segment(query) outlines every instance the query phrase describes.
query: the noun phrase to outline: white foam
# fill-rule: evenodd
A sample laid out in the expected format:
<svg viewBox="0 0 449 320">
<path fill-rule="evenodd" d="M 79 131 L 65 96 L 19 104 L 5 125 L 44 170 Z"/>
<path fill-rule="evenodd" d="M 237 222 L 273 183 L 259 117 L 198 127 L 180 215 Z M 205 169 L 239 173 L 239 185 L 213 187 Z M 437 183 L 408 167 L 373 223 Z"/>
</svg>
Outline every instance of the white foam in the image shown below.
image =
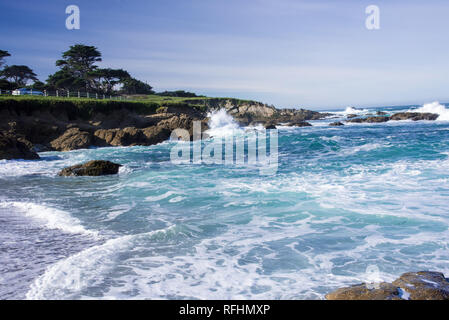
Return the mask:
<svg viewBox="0 0 449 320">
<path fill-rule="evenodd" d="M 205 132 L 212 137 L 221 137 L 234 135 L 238 132 L 242 132 L 242 130 L 232 116 L 227 113 L 225 109 L 219 109 L 221 110 L 209 112 L 208 116 L 210 119 L 208 124 L 210 129 Z"/>
<path fill-rule="evenodd" d="M 401 288 L 398 288 L 399 293 L 399 297 L 404 300 L 410 300 L 410 293 L 405 290 Z"/>
<path fill-rule="evenodd" d="M 28 202 L 1 202 L 0 206 L 4 208 L 9 208 L 13 207 L 17 209 L 26 216 L 30 217 L 42 223 L 47 229 L 57 229 L 69 233 L 74 233 L 87 234 L 97 236 L 98 234 L 96 231 L 86 230 L 78 219 L 71 216 L 70 213 L 55 208 Z"/>
<path fill-rule="evenodd" d="M 149 237 L 162 232 L 166 232 L 174 228 L 169 226 L 168 228 L 137 235 L 128 235 L 106 241 L 104 244 L 87 249 L 56 263 L 48 268 L 44 274 L 35 280 L 26 295 L 26 299 L 32 300 L 51 299 L 71 299 L 83 289 L 100 281 L 106 273 L 114 267 L 116 262 L 116 257 L 119 253 L 127 250 L 133 245 L 133 241 L 142 237 Z"/>
<path fill-rule="evenodd" d="M 370 112 L 370 110 L 366 109 L 359 109 L 349 106 L 343 111 L 335 112 L 332 113 L 346 116 L 350 114 L 362 115 Z"/>
<path fill-rule="evenodd" d="M 167 191 L 167 192 L 161 195 L 155 196 L 149 196 L 145 198 L 145 201 L 152 202 L 159 201 L 167 198 L 177 193 L 173 191 Z"/>
<path fill-rule="evenodd" d="M 439 102 L 435 101 L 435 102 L 424 104 L 423 106 L 416 109 L 411 109 L 407 111 L 409 112 L 430 113 L 438 114 L 439 116 L 436 120 L 443 121 L 449 121 L 449 109 L 439 103 Z"/>
</svg>

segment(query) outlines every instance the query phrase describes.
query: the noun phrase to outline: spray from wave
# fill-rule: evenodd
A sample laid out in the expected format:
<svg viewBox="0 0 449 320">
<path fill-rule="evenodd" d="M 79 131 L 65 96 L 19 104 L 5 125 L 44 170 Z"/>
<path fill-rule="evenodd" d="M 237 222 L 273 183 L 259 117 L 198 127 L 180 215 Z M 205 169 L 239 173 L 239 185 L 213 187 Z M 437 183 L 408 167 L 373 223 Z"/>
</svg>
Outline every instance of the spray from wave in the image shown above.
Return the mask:
<svg viewBox="0 0 449 320">
<path fill-rule="evenodd" d="M 423 106 L 416 109 L 409 110 L 409 112 L 430 113 L 438 114 L 440 116 L 436 119 L 438 120 L 449 121 L 449 110 L 445 106 L 440 104 L 440 103 L 436 101 L 431 103 L 425 104 Z"/>
<path fill-rule="evenodd" d="M 208 113 L 209 121 L 208 126 L 209 124 L 210 129 L 205 132 L 212 137 L 220 137 L 233 135 L 237 132 L 242 131 L 238 124 L 231 115 L 228 114 L 225 109 L 221 109 Z"/>
<path fill-rule="evenodd" d="M 360 109 L 354 108 L 350 106 L 343 111 L 337 112 L 334 113 L 337 114 L 343 115 L 345 116 L 351 114 L 362 115 L 367 113 L 370 111 L 367 109 Z"/>
</svg>

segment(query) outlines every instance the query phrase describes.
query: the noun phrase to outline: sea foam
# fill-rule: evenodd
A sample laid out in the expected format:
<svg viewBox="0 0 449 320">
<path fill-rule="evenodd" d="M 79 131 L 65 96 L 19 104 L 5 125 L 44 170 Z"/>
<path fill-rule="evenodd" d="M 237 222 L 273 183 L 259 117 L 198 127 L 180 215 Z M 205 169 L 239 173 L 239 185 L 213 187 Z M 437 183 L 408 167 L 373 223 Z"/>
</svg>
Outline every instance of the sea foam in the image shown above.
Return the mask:
<svg viewBox="0 0 449 320">
<path fill-rule="evenodd" d="M 449 110 L 445 106 L 440 104 L 439 102 L 435 101 L 435 102 L 424 104 L 423 106 L 416 109 L 409 110 L 409 112 L 430 113 L 434 113 L 439 115 L 440 116 L 436 119 L 442 121 L 449 121 Z"/>
<path fill-rule="evenodd" d="M 95 236 L 99 236 L 96 231 L 88 230 L 83 227 L 78 219 L 71 216 L 70 213 L 54 208 L 43 205 L 27 202 L 1 202 L 0 205 L 3 208 L 11 208 L 15 209 L 26 216 L 36 220 L 37 221 L 42 223 L 47 229 L 58 229 L 64 232 L 71 233 L 87 234 Z"/>
<path fill-rule="evenodd" d="M 141 234 L 133 235 L 128 235 L 113 239 L 107 241 L 101 245 L 92 247 L 60 261 L 49 267 L 43 275 L 37 278 L 30 288 L 26 295 L 26 299 L 30 300 L 51 299 L 71 299 L 77 294 L 85 288 L 99 282 L 116 264 L 116 258 L 121 252 L 129 250 L 133 245 L 134 242 L 140 238 L 149 238 L 158 234 L 173 230 L 174 226 Z"/>
</svg>

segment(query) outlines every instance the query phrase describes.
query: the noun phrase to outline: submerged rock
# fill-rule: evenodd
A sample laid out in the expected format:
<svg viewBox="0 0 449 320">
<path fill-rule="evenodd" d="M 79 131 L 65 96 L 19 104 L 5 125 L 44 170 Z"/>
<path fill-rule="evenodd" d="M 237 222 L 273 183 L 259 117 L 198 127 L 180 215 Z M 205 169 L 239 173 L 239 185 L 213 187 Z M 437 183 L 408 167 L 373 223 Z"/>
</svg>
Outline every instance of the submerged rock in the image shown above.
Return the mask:
<svg viewBox="0 0 449 320">
<path fill-rule="evenodd" d="M 38 154 L 30 149 L 30 143 L 24 140 L 13 135 L 2 133 L 0 131 L 0 159 L 5 159 L 9 160 L 12 159 L 17 159 L 34 160 L 40 158 Z"/>
<path fill-rule="evenodd" d="M 422 271 L 418 272 L 413 272 L 405 273 L 391 283 L 381 283 L 376 285 L 370 284 L 360 284 L 349 287 L 341 288 L 333 292 L 326 295 L 326 299 L 331 300 L 417 300 L 449 300 L 449 280 L 445 278 L 443 274 L 438 272 Z"/>
<path fill-rule="evenodd" d="M 344 124 L 343 123 L 338 121 L 339 122 L 333 122 L 328 125 L 330 126 L 344 126 Z"/>
<path fill-rule="evenodd" d="M 76 165 L 65 168 L 59 172 L 58 176 L 95 176 L 106 175 L 117 174 L 120 166 L 120 164 L 116 164 L 112 162 L 103 160 L 94 160 L 81 164 Z"/>
</svg>

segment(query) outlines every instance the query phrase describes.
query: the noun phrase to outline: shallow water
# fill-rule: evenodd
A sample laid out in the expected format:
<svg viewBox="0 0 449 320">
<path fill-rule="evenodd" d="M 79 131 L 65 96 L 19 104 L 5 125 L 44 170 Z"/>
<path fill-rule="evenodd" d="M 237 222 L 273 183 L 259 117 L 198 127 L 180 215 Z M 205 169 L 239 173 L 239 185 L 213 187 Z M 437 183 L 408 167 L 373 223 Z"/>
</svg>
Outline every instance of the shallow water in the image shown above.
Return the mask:
<svg viewBox="0 0 449 320">
<path fill-rule="evenodd" d="M 256 167 L 195 164 L 176 165 L 170 162 L 170 150 L 176 143 L 168 142 L 148 147 L 124 147 L 41 153 L 42 161 L 0 161 L 0 299 L 38 299 L 141 298 L 248 299 L 322 299 L 326 293 L 338 287 L 368 280 L 367 268 L 374 266 L 379 270 L 377 279 L 388 281 L 407 271 L 436 269 L 449 275 L 449 212 L 449 122 L 403 121 L 374 124 L 353 124 L 342 127 L 328 127 L 328 123 L 337 119 L 313 122 L 313 127 L 279 129 L 279 166 L 276 176 L 262 176 Z M 62 167 L 93 159 L 104 159 L 123 164 L 117 176 L 65 178 L 56 176 Z M 227 123 L 216 121 L 217 125 L 235 129 Z M 361 114 L 377 111 L 366 109 Z M 405 107 L 393 110 L 409 110 Z"/>
</svg>

